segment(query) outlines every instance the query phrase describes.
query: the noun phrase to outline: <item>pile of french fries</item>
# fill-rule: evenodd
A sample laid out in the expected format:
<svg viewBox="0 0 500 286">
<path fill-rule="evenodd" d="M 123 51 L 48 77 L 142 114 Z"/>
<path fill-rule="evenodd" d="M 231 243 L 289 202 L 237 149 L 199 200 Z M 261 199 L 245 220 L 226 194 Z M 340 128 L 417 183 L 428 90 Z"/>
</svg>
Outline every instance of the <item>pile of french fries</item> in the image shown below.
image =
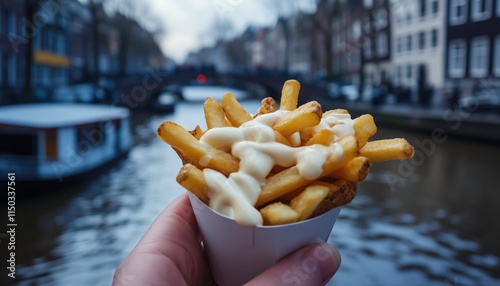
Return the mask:
<svg viewBox="0 0 500 286">
<path fill-rule="evenodd" d="M 391 160 L 412 158 L 414 152 L 413 148 L 405 139 L 399 138 L 368 141 L 377 131 L 373 116 L 366 114 L 355 118 L 353 123 L 354 135 L 348 135 L 338 138 L 332 128 L 316 129 L 322 118 L 332 113 L 348 114 L 348 110 L 336 109 L 323 112 L 320 104 L 314 100 L 297 107 L 300 85 L 297 80 L 289 80 L 284 83 L 279 107 L 273 98 L 269 97 L 262 100 L 260 107 L 254 115 L 247 112 L 231 93 L 226 93 L 220 103 L 208 97 L 204 104 L 204 110 L 207 130 L 203 130 L 199 125 L 191 132 L 171 121 L 163 121 L 156 132 L 159 138 L 173 147 L 184 163 L 177 176 L 177 182 L 208 205 L 210 198 L 210 192 L 202 170 L 208 168 L 218 171 L 227 177 L 239 169 L 239 159 L 233 156 L 229 150 L 220 150 L 198 141 L 206 131 L 213 128 L 230 127 L 238 127 L 258 116 L 281 110 L 290 111 L 272 125 L 276 142 L 294 147 L 290 139 L 297 131 L 300 135 L 300 146 L 340 144 L 343 150 L 343 156 L 328 157 L 323 165 L 323 171 L 320 177 L 313 180 L 307 179 L 300 175 L 297 166 L 287 168 L 275 166 L 267 177 L 254 207 L 260 211 L 265 225 L 275 225 L 286 224 L 309 219 L 335 208 L 349 203 L 355 197 L 357 184 L 365 179 L 372 163 Z"/>
</svg>

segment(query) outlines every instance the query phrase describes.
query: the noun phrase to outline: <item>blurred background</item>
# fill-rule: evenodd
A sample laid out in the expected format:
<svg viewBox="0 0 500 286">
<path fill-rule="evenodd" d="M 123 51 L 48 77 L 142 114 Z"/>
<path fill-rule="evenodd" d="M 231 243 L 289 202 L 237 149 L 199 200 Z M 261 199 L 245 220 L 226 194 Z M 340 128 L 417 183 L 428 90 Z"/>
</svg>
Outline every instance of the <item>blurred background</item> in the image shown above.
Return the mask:
<svg viewBox="0 0 500 286">
<path fill-rule="evenodd" d="M 230 90 L 252 114 L 265 96 L 279 98 L 284 81 L 294 78 L 301 82 L 300 102 L 318 100 L 324 109 L 347 108 L 353 116 L 372 113 L 379 128 L 375 139 L 403 137 L 416 147 L 413 160 L 375 164 L 366 180 L 359 185 L 356 199 L 342 210 L 329 239 L 343 255 L 343 264 L 329 285 L 498 285 L 500 281 L 500 229 L 496 218 L 500 216 L 500 185 L 498 179 L 500 153 L 500 0 L 300 0 L 296 1 L 276 0 L 144 1 L 122 0 L 0 0 L 0 181 L 5 185 L 15 180 L 15 240 L 16 279 L 8 278 L 8 215 L 0 233 L 1 261 L 4 285 L 110 285 L 115 270 L 163 208 L 184 191 L 174 180 L 182 164 L 173 150 L 155 137 L 158 125 L 164 120 L 173 120 L 191 131 L 198 123 L 204 129 L 203 100 L 208 96 L 218 100 Z"/>
</svg>

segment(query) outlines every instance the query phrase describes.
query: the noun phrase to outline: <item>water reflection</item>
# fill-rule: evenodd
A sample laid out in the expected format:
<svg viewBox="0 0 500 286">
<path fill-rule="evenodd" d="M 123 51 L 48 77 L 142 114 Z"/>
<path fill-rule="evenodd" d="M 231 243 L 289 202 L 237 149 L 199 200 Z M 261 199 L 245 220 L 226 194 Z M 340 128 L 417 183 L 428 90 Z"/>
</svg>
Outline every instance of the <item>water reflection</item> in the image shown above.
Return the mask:
<svg viewBox="0 0 500 286">
<path fill-rule="evenodd" d="M 497 168 L 500 156 L 496 146 L 449 138 L 442 144 L 436 144 L 435 151 L 417 164 L 407 178 L 399 174 L 400 162 L 379 163 L 373 167 L 370 176 L 360 186 L 357 196 L 351 205 L 343 208 L 329 240 L 340 249 L 343 259 L 342 267 L 330 284 L 335 285 L 494 285 L 500 283 L 500 248 L 498 244 L 500 233 L 495 220 L 500 214 L 500 198 Z M 152 221 L 170 201 L 184 191 L 175 182 L 175 177 L 181 165 L 175 153 L 155 137 L 156 128 L 163 119 L 171 119 L 188 128 L 194 128 L 195 123 L 203 122 L 203 107 L 199 104 L 183 103 L 178 106 L 175 114 L 169 115 L 134 114 L 132 121 L 134 132 L 134 147 L 128 157 L 109 170 L 91 180 L 42 198 L 22 204 L 18 212 L 19 223 L 25 230 L 19 235 L 17 256 L 18 260 L 18 285 L 109 285 L 115 268 L 134 246 Z M 380 128 L 378 138 L 406 137 L 410 142 L 427 139 L 430 134 Z M 405 178 L 392 189 L 387 181 L 387 170 Z M 249 111 L 257 110 L 258 102 L 251 101 L 244 104 Z"/>
<path fill-rule="evenodd" d="M 343 209 L 330 239 L 332 243 L 338 245 L 344 258 L 341 272 L 332 280 L 338 284 L 355 285 L 494 285 L 499 282 L 500 252 L 498 245 L 499 232 L 495 218 L 499 212 L 500 195 L 495 171 L 500 155 L 495 146 L 450 139 L 442 144 L 436 144 L 435 152 L 426 156 L 421 165 L 415 164 L 414 172 L 393 192 L 387 181 L 387 169 L 397 174 L 402 162 L 390 162 L 374 165 L 370 175 L 360 187 L 358 195 L 351 205 Z M 410 141 L 425 140 L 428 134 L 409 133 L 398 130 L 383 129 L 379 135 L 386 138 L 397 137 L 405 137 Z"/>
</svg>

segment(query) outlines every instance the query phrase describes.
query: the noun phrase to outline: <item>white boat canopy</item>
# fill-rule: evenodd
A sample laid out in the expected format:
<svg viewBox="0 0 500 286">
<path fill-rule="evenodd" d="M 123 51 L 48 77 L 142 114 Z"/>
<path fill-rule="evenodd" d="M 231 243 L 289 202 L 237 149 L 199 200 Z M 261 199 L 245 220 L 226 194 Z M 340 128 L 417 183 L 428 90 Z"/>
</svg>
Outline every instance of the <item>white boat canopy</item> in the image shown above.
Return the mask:
<svg viewBox="0 0 500 286">
<path fill-rule="evenodd" d="M 114 119 L 125 118 L 129 116 L 129 110 L 125 108 L 108 105 L 80 104 L 78 103 L 41 103 L 39 104 L 28 104 L 5 106 L 0 107 L 0 124 L 14 125 L 18 126 L 38 128 L 53 128 L 76 125 L 110 120 Z"/>
</svg>

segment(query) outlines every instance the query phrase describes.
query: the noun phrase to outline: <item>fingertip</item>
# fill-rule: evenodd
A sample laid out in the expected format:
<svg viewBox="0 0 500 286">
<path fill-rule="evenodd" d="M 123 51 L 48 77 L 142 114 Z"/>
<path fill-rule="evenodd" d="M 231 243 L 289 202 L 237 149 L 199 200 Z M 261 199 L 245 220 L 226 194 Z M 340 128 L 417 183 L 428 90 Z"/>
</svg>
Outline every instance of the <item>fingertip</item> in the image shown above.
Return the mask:
<svg viewBox="0 0 500 286">
<path fill-rule="evenodd" d="M 306 268 L 308 264 L 313 271 L 311 271 L 311 275 L 316 278 L 316 281 L 320 282 L 319 286 L 327 283 L 333 276 L 339 268 L 341 263 L 341 258 L 340 254 L 337 249 L 330 245 L 326 243 L 321 243 L 312 246 L 311 248 L 306 250 L 301 256 L 302 264 Z"/>
<path fill-rule="evenodd" d="M 314 285 L 324 285 L 330 280 L 340 267 L 341 259 L 339 252 L 333 247 L 326 243 L 320 243 L 307 246 L 286 257 L 275 265 L 251 281 L 248 285 L 260 285 L 264 284 L 269 285 L 284 285 L 288 284 L 313 286 Z"/>
</svg>

